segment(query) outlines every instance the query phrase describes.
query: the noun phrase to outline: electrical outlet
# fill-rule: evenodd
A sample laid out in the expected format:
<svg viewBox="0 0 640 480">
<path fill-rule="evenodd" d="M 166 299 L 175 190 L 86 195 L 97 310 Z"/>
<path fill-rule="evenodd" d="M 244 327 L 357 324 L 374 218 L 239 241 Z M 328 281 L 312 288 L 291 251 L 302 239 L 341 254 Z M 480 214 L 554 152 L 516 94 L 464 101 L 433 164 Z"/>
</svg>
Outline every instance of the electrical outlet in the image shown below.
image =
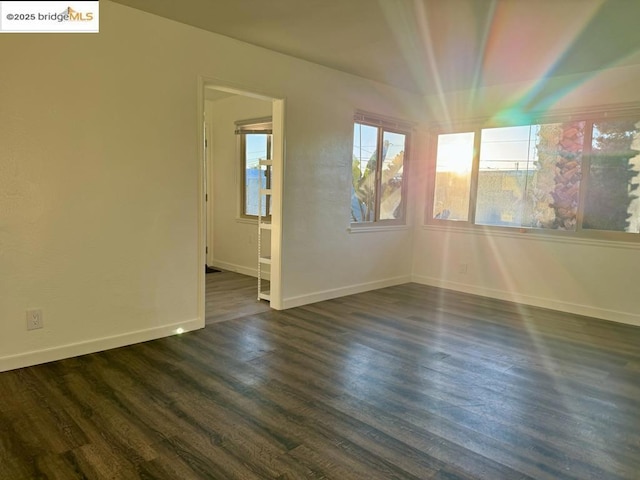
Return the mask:
<svg viewBox="0 0 640 480">
<path fill-rule="evenodd" d="M 458 273 L 462 274 L 466 274 L 468 269 L 468 264 L 466 263 L 461 263 L 459 264 Z"/>
<path fill-rule="evenodd" d="M 41 309 L 30 309 L 32 310 L 27 310 L 26 314 L 27 324 L 27 330 L 32 330 L 39 329 L 43 328 L 43 313 Z"/>
</svg>

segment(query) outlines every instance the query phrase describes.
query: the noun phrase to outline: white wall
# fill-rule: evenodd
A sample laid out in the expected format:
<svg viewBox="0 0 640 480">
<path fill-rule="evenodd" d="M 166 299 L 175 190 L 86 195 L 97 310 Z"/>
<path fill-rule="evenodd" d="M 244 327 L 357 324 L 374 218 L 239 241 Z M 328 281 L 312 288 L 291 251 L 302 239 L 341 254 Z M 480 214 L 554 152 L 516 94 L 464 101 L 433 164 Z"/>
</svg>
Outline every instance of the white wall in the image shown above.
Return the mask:
<svg viewBox="0 0 640 480">
<path fill-rule="evenodd" d="M 472 293 L 632 324 L 640 325 L 640 300 L 637 287 L 640 269 L 640 242 L 622 243 L 536 236 L 516 233 L 507 234 L 489 230 L 472 232 L 453 227 L 419 227 L 415 229 L 413 268 L 414 281 Z M 552 111 L 640 101 L 637 86 L 640 81 L 640 67 L 626 66 L 584 76 L 577 75 L 553 80 L 538 95 L 529 95 L 538 90 L 539 85 L 509 85 L 472 92 L 458 92 L 443 99 L 427 98 L 427 104 L 433 107 L 433 118 L 495 116 L 503 117 L 516 114 L 522 99 L 537 98 L 531 106 Z M 417 197 L 416 225 L 424 224 L 425 196 Z M 425 191 L 427 162 L 422 162 L 419 191 Z M 460 273 L 460 264 L 467 264 L 467 273 Z"/>
<path fill-rule="evenodd" d="M 197 296 L 204 258 L 198 258 L 198 188 L 199 76 L 243 90 L 286 99 L 286 146 L 283 201 L 282 295 L 284 307 L 413 279 L 454 288 L 527 301 L 637 323 L 638 301 L 634 288 L 640 268 L 638 249 L 599 244 L 548 242 L 421 228 L 424 198 L 414 187 L 416 229 L 349 234 L 350 174 L 353 111 L 359 109 L 406 119 L 423 119 L 425 106 L 419 98 L 382 85 L 285 56 L 105 1 L 101 7 L 100 35 L 3 35 L 0 51 L 0 241 L 0 370 L 8 369 L 171 334 L 178 328 L 191 329 L 205 325 Z M 622 101 L 637 101 L 638 69 L 629 66 L 588 79 L 552 106 L 571 107 Z M 463 111 L 472 96 L 477 105 L 501 105 L 523 86 L 515 86 L 510 93 L 503 89 L 457 96 Z M 421 135 L 413 160 L 417 186 L 424 187 L 425 141 Z M 43 308 L 45 329 L 26 332 L 25 309 Z M 460 258 L 468 258 L 469 272 L 462 278 L 447 265 L 460 263 Z M 439 104 L 427 98 L 428 106 Z"/>
<path fill-rule="evenodd" d="M 206 101 L 206 117 L 211 126 L 212 137 L 211 150 L 212 222 L 213 249 L 212 254 L 213 266 L 248 275 L 257 276 L 257 222 L 240 217 L 240 195 L 241 183 L 240 156 L 238 138 L 234 133 L 236 121 L 272 116 L 272 102 L 246 96 L 234 95 L 214 101 Z M 264 234 L 263 252 L 268 252 L 270 247 L 269 236 Z"/>
<path fill-rule="evenodd" d="M 317 92 L 305 102 L 288 101 L 287 135 L 283 224 L 283 278 L 287 278 L 283 306 L 288 307 L 393 284 L 405 283 L 410 280 L 412 236 L 411 229 L 357 233 L 349 233 L 350 215 L 351 162 L 353 139 L 353 107 L 390 116 L 412 119 L 420 115 L 420 102 L 405 107 L 404 111 L 395 106 L 393 92 L 377 89 L 381 97 L 372 100 L 365 89 L 359 92 L 323 78 L 319 83 L 327 95 Z M 417 151 L 414 160 L 419 161 L 420 155 Z"/>
<path fill-rule="evenodd" d="M 0 370 L 22 366 L 170 334 L 178 328 L 193 329 L 204 325 L 198 299 L 198 279 L 205 259 L 198 257 L 198 133 L 202 127 L 198 115 L 198 76 L 286 100 L 286 160 L 283 217 L 282 294 L 290 304 L 408 279 L 411 267 L 410 231 L 348 234 L 352 114 L 356 108 L 412 119 L 420 108 L 418 98 L 385 86 L 268 51 L 103 0 L 100 34 L 3 35 L 0 50 L 3 65 L 0 74 L 0 331 Z M 25 309 L 34 307 L 43 308 L 45 329 L 26 332 Z"/>
</svg>

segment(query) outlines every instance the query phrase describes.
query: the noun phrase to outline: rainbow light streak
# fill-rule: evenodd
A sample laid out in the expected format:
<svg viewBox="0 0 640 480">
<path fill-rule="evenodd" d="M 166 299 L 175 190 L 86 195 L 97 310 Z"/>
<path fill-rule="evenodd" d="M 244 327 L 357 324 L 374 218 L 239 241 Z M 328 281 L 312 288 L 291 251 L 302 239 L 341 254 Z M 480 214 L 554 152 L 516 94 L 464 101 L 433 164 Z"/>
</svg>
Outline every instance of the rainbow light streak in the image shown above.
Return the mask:
<svg viewBox="0 0 640 480">
<path fill-rule="evenodd" d="M 461 115 L 474 116 L 485 109 L 501 108 L 492 120 L 498 125 L 530 122 L 532 113 L 542 113 L 582 85 L 598 75 L 602 70 L 640 52 L 636 23 L 640 10 L 640 2 L 617 2 L 613 0 L 597 0 L 562 4 L 551 7 L 541 2 L 515 2 L 493 0 L 480 7 L 472 1 L 449 4 L 419 0 L 410 3 L 379 1 L 380 6 L 417 85 L 432 86 L 434 93 L 428 96 L 428 106 L 442 124 L 451 125 L 453 117 Z M 512 87 L 490 105 L 480 103 L 489 101 L 484 89 L 507 84 Z M 619 25 L 623 32 L 612 31 L 612 25 Z M 528 23 L 527 14 L 531 14 L 532 23 Z M 535 79 L 527 86 L 527 79 Z M 522 90 L 512 93 L 517 86 Z M 460 90 L 461 84 L 469 87 Z M 549 26 L 546 37 L 545 26 Z"/>
<path fill-rule="evenodd" d="M 492 120 L 497 124 L 519 124 L 531 122 L 531 112 L 542 113 L 547 111 L 561 99 L 595 77 L 605 68 L 613 66 L 628 57 L 640 51 L 640 45 L 616 45 L 605 49 L 609 55 L 606 59 L 597 64 L 597 68 L 589 68 L 589 64 L 584 65 L 589 69 L 582 73 L 575 65 L 585 58 L 585 52 L 593 42 L 606 42 L 608 38 L 603 31 L 608 24 L 600 20 L 608 13 L 608 18 L 625 16 L 627 5 L 607 0 L 591 6 L 591 12 L 586 2 L 581 12 L 584 16 L 580 24 L 575 24 L 573 38 L 567 42 L 564 49 L 557 52 L 552 63 L 539 76 L 539 80 L 533 84 L 494 116 Z M 505 15 L 498 13 L 492 28 L 491 39 L 487 44 L 489 49 L 496 48 L 504 28 Z M 513 50 L 508 57 L 521 57 L 524 53 Z M 573 71 L 571 67 L 567 73 L 562 71 L 573 64 Z M 638 27 L 620 25 L 621 29 Z M 491 53 L 487 51 L 483 57 L 487 58 Z M 633 12 L 629 12 L 627 16 L 634 17 Z M 615 52 L 609 52 L 610 48 L 615 48 Z M 519 46 L 514 44 L 514 49 Z"/>
<path fill-rule="evenodd" d="M 443 111 L 447 112 L 444 98 L 442 85 L 438 74 L 438 67 L 430 38 L 426 12 L 424 4 L 419 0 L 413 0 L 413 10 L 404 3 L 385 1 L 379 1 L 379 5 L 396 40 L 407 65 L 418 85 L 429 84 L 431 80 L 435 84 L 437 91 L 441 93 Z M 423 60 L 426 54 L 428 65 L 425 65 Z"/>
<path fill-rule="evenodd" d="M 489 7 L 481 37 L 480 48 L 481 55 L 476 63 L 472 85 L 467 106 L 467 110 L 472 110 L 476 100 L 476 94 L 483 83 L 484 66 L 486 62 L 486 56 L 490 42 L 491 34 L 494 30 L 493 26 L 496 20 L 497 10 L 497 0 L 492 0 Z"/>
</svg>

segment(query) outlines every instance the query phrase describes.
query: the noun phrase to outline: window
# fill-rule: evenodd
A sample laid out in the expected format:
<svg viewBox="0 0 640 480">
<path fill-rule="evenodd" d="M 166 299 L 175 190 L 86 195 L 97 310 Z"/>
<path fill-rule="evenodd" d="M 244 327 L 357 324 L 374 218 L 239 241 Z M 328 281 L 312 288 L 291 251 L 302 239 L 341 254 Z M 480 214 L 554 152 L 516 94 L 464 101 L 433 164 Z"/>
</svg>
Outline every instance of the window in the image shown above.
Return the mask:
<svg viewBox="0 0 640 480">
<path fill-rule="evenodd" d="M 364 223 L 375 223 L 402 224 L 405 220 L 407 153 L 410 138 L 408 125 L 365 114 L 356 114 L 354 124 L 354 135 L 352 169 L 351 212 L 351 222 L 355 224 Z"/>
<path fill-rule="evenodd" d="M 575 231 L 580 177 L 581 154 L 584 149 L 584 122 L 574 122 L 567 124 L 544 124 L 482 129 L 475 215 L 475 223 L 485 225 L 560 229 Z"/>
<path fill-rule="evenodd" d="M 593 123 L 590 161 L 587 175 L 588 187 L 585 203 L 583 229 L 606 230 L 640 233 L 640 202 L 638 198 L 638 190 L 640 166 L 640 114 L 636 117 L 623 119 L 598 121 Z"/>
<path fill-rule="evenodd" d="M 435 179 L 436 184 L 433 218 L 468 221 L 471 184 L 471 173 L 473 161 L 474 141 L 475 134 L 471 132 L 444 134 L 439 136 L 437 150 L 437 163 Z"/>
<path fill-rule="evenodd" d="M 241 216 L 249 218 L 258 216 L 259 208 L 261 208 L 261 216 L 269 217 L 270 213 L 270 196 L 264 195 L 260 199 L 260 189 L 270 189 L 269 181 L 270 177 L 269 173 L 271 157 L 272 131 L 271 118 L 268 118 L 249 120 L 236 123 L 236 133 L 239 137 L 240 148 L 241 194 Z"/>
<path fill-rule="evenodd" d="M 590 115 L 566 121 L 499 127 L 475 128 L 459 132 L 439 134 L 437 138 L 432 202 L 427 222 L 456 221 L 478 225 L 556 230 L 573 232 L 598 231 L 640 233 L 640 203 L 637 189 L 640 182 L 640 113 L 627 113 L 618 116 L 604 113 Z"/>
</svg>

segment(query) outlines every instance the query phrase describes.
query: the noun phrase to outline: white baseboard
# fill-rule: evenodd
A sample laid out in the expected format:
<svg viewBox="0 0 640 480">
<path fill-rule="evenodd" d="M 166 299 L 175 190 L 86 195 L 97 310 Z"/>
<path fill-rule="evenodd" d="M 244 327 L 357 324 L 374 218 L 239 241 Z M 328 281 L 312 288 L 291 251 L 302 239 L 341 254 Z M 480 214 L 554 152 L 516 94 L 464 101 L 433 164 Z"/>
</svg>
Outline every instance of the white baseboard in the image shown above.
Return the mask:
<svg viewBox="0 0 640 480">
<path fill-rule="evenodd" d="M 555 299 L 546 298 L 513 292 L 445 280 L 438 278 L 420 275 L 412 275 L 413 282 L 462 292 L 487 297 L 538 307 L 607 320 L 636 326 L 640 326 L 640 314 L 613 310 L 588 305 L 571 303 Z"/>
<path fill-rule="evenodd" d="M 26 367 L 59 360 L 121 347 L 182 333 L 205 327 L 203 319 L 195 319 L 187 321 L 118 335 L 85 341 L 42 350 L 33 351 L 4 357 L 0 357 L 0 372 Z"/>
<path fill-rule="evenodd" d="M 340 297 L 364 292 L 368 291 L 407 283 L 411 281 L 411 276 L 405 274 L 404 276 L 394 277 L 382 280 L 358 284 L 332 289 L 325 290 L 309 294 L 286 298 L 283 301 L 282 309 L 292 308 L 304 305 Z"/>
<path fill-rule="evenodd" d="M 208 266 L 212 267 L 241 274 L 258 278 L 258 273 L 257 268 L 253 268 L 235 264 L 214 259 L 214 261 Z M 262 271 L 262 278 L 266 280 L 270 280 L 270 273 Z"/>
</svg>

